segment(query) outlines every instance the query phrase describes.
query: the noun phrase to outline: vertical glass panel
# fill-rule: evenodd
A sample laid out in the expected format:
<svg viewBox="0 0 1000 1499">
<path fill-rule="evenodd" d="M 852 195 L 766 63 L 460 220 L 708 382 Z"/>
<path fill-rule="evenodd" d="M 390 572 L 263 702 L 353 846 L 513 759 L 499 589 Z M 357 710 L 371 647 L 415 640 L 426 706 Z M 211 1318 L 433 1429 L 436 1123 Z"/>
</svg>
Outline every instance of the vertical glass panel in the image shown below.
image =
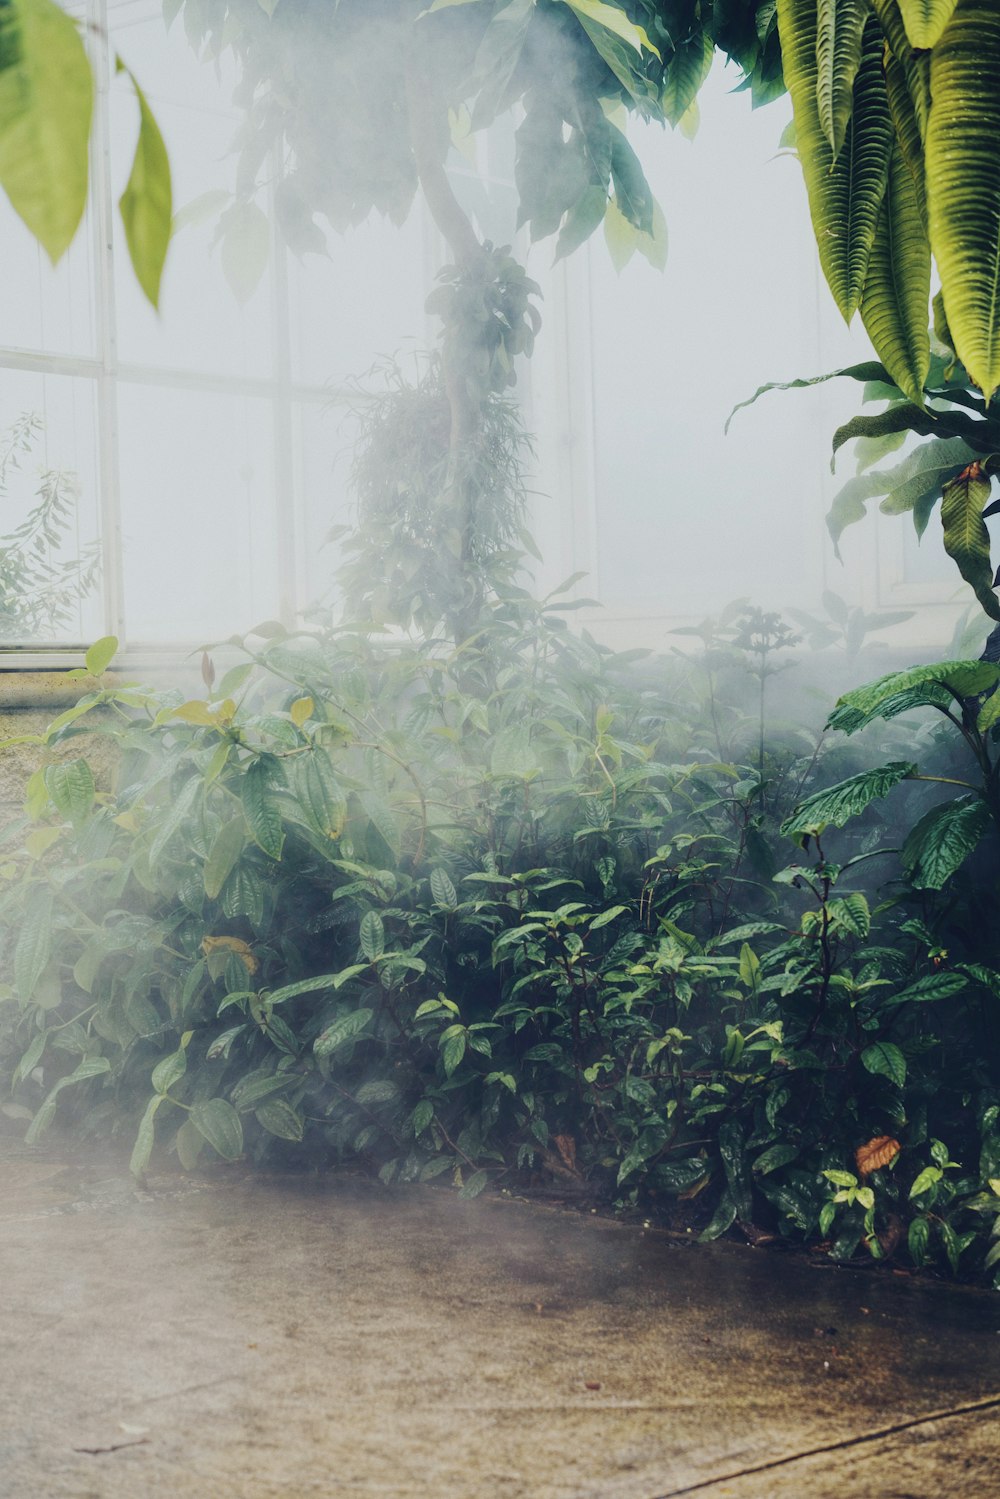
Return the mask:
<svg viewBox="0 0 1000 1499">
<path fill-rule="evenodd" d="M 123 383 L 118 386 L 125 596 L 130 643 L 195 642 L 229 635 L 277 613 L 279 596 L 278 533 L 274 502 L 273 420 L 270 402 L 234 395 Z"/>
<path fill-rule="evenodd" d="M 212 246 L 220 214 L 230 205 L 236 162 L 231 145 L 244 116 L 230 101 L 238 77 L 228 54 L 217 64 L 199 61 L 178 21 L 166 35 L 160 7 L 126 4 L 111 8 L 112 43 L 136 75 L 158 120 L 170 156 L 175 210 L 185 223 L 172 240 L 163 279 L 159 314 L 150 307 L 131 272 L 119 214 L 115 213 L 115 260 L 120 358 L 127 363 L 258 376 L 267 374 L 271 359 L 270 232 L 264 214 L 247 211 L 247 220 L 227 248 L 249 292 L 243 307 L 223 272 L 221 246 Z M 129 176 L 138 125 L 138 113 L 128 80 L 120 76 L 113 84 L 110 108 L 114 194 L 116 200 Z"/>
<path fill-rule="evenodd" d="M 4 645 L 44 645 L 79 644 L 105 633 L 100 557 L 96 388 L 92 380 L 0 370 L 0 642 Z"/>
<path fill-rule="evenodd" d="M 375 218 L 343 234 L 329 233 L 330 261 L 315 256 L 289 261 L 293 380 L 310 385 L 341 384 L 349 377 L 363 375 L 378 358 L 401 356 L 427 343 L 424 303 L 432 277 L 425 263 L 422 214 L 415 210 L 402 227 Z"/>
<path fill-rule="evenodd" d="M 93 228 L 89 212 L 84 219 L 71 246 L 55 268 L 15 213 L 5 195 L 0 192 L 0 242 L 3 246 L 3 274 L 0 278 L 0 337 L 4 348 L 89 358 L 95 354 Z"/>
<path fill-rule="evenodd" d="M 356 523 L 356 507 L 349 487 L 350 449 L 355 423 L 347 407 L 330 402 L 300 403 L 294 407 L 296 487 L 303 500 L 298 565 L 299 610 L 307 615 L 312 609 L 329 607 L 337 595 L 335 575 L 342 559 L 341 541 L 328 539 L 332 529 Z"/>
</svg>

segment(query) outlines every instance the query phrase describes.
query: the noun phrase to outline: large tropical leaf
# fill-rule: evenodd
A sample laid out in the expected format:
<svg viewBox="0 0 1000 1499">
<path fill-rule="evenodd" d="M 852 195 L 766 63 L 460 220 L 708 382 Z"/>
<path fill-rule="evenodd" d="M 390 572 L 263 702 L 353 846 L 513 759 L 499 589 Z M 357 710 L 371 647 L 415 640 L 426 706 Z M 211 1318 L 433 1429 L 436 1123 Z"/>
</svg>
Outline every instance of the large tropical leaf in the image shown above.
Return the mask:
<svg viewBox="0 0 1000 1499">
<path fill-rule="evenodd" d="M 891 52 L 887 51 L 885 61 L 885 78 L 890 112 L 897 139 L 897 146 L 903 157 L 912 180 L 921 220 L 926 229 L 927 216 L 923 146 L 921 131 L 903 67 Z"/>
<path fill-rule="evenodd" d="M 839 377 L 849 377 L 865 384 L 874 382 L 885 383 L 891 392 L 891 378 L 884 366 L 875 361 L 867 361 L 857 365 L 846 367 L 814 377 L 800 378 L 784 382 L 770 382 L 758 388 L 754 394 L 735 406 L 727 419 L 724 430 L 727 434 L 733 418 L 738 411 L 752 405 L 763 395 L 775 390 L 784 391 L 810 387 Z"/>
<path fill-rule="evenodd" d="M 862 56 L 862 40 L 866 21 L 871 12 L 867 0 L 819 0 L 817 11 L 817 39 L 816 43 L 817 75 L 816 97 L 820 124 L 835 156 L 839 154 L 843 145 L 853 106 L 853 91 Z"/>
<path fill-rule="evenodd" d="M 935 807 L 916 824 L 905 841 L 902 852 L 902 862 L 912 882 L 920 889 L 940 889 L 981 839 L 989 823 L 989 808 L 978 796 L 964 796 Z"/>
<path fill-rule="evenodd" d="M 882 798 L 901 781 L 915 775 L 916 765 L 905 762 L 893 762 L 851 777 L 835 785 L 815 793 L 803 801 L 782 825 L 781 832 L 786 836 L 799 840 L 829 824 L 840 827 L 863 810 L 873 800 Z"/>
<path fill-rule="evenodd" d="M 55 263 L 67 248 L 82 217 L 86 201 L 93 80 L 82 37 L 74 20 L 53 0 L 11 0 L 0 9 L 0 182 L 15 210 Z"/>
<path fill-rule="evenodd" d="M 963 438 L 951 437 L 923 443 L 892 469 L 867 472 L 849 481 L 835 498 L 827 518 L 828 529 L 836 547 L 847 526 L 865 518 L 867 500 L 885 495 L 880 505 L 882 513 L 897 514 L 912 510 L 919 535 L 925 529 L 930 512 L 940 495 L 943 484 L 968 464 L 975 455 Z"/>
<path fill-rule="evenodd" d="M 928 50 L 934 48 L 940 39 L 956 6 L 956 0 L 899 0 L 899 6 L 910 44 L 913 49 Z"/>
<path fill-rule="evenodd" d="M 1000 683 L 1000 665 L 984 661 L 957 660 L 918 666 L 889 674 L 844 694 L 838 701 L 828 725 L 848 734 L 856 732 L 876 717 L 890 716 L 901 698 L 909 698 L 909 706 L 939 702 L 941 688 L 955 700 L 986 692 Z"/>
<path fill-rule="evenodd" d="M 990 557 L 990 536 L 982 513 L 989 499 L 991 484 L 978 462 L 974 462 L 944 486 L 941 512 L 945 549 L 956 563 L 962 576 L 972 587 L 985 612 L 1000 621 L 1000 602 L 993 590 L 993 570 Z"/>
<path fill-rule="evenodd" d="M 806 184 L 811 216 L 823 271 L 840 311 L 849 322 L 860 302 L 888 175 L 893 132 L 882 68 L 883 36 L 874 15 L 869 17 L 864 31 L 861 63 L 855 81 L 853 111 L 841 151 L 836 156 L 823 128 L 818 105 L 817 18 L 815 0 L 777 0 L 785 78 L 792 98 L 798 151 Z"/>
<path fill-rule="evenodd" d="M 1000 381 L 1000 149 L 1000 7 L 985 0 L 960 0 L 931 58 L 931 105 L 925 144 L 926 182 L 930 242 L 940 273 L 945 310 L 956 353 L 988 401 Z"/>
<path fill-rule="evenodd" d="M 898 386 L 918 406 L 924 405 L 923 388 L 931 361 L 928 330 L 931 260 L 924 222 L 913 178 L 898 145 L 892 151 L 888 184 L 881 208 L 861 303 L 862 320 L 875 348 Z"/>
</svg>

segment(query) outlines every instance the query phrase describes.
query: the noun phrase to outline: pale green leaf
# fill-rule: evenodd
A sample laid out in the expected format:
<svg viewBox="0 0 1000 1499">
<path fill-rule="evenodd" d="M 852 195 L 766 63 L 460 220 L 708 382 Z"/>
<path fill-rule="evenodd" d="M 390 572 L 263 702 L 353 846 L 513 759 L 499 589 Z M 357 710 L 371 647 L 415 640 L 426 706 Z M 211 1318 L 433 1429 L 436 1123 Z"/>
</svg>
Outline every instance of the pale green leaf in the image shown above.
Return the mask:
<svg viewBox="0 0 1000 1499">
<path fill-rule="evenodd" d="M 154 307 L 158 306 L 161 279 L 172 230 L 172 196 L 170 166 L 164 141 L 144 94 L 132 73 L 125 69 L 133 85 L 140 110 L 140 128 L 130 177 L 119 202 L 129 255 L 137 278 L 147 297 Z"/>
<path fill-rule="evenodd" d="M 69 246 L 82 217 L 86 203 L 93 94 L 92 72 L 77 25 L 55 0 L 9 0 L 0 11 L 0 155 L 0 182 L 15 210 L 55 263 Z"/>
</svg>

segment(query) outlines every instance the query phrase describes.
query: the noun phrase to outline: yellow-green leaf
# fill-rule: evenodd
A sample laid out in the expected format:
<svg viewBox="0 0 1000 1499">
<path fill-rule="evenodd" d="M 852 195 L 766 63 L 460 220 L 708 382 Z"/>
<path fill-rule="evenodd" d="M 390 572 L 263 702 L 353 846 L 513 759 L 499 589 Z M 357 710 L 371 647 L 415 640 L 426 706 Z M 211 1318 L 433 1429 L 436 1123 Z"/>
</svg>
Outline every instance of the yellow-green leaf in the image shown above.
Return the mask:
<svg viewBox="0 0 1000 1499">
<path fill-rule="evenodd" d="M 961 0 L 931 58 L 931 105 L 925 145 L 926 184 L 930 240 L 941 278 L 945 310 L 957 354 L 988 401 L 1000 382 L 1000 75 L 1000 8 L 983 0 Z"/>
<path fill-rule="evenodd" d="M 85 666 L 92 677 L 101 677 L 113 660 L 119 646 L 118 638 L 114 636 L 106 636 L 94 642 L 87 651 L 85 657 Z"/>
<path fill-rule="evenodd" d="M 888 187 L 882 205 L 861 302 L 861 317 L 877 353 L 901 390 L 918 406 L 924 405 L 923 388 L 931 360 L 928 327 L 931 264 L 930 250 L 912 176 L 897 145 L 892 154 Z"/>
<path fill-rule="evenodd" d="M 69 246 L 82 217 L 86 203 L 93 94 L 92 72 L 77 25 L 54 0 L 9 0 L 0 10 L 0 182 L 16 212 L 55 263 Z"/>
<path fill-rule="evenodd" d="M 863 31 L 870 9 L 867 0 L 819 0 L 817 11 L 817 80 L 816 95 L 820 124 L 835 156 L 839 154 L 843 144 L 852 109 L 854 84 L 861 63 Z"/>
<path fill-rule="evenodd" d="M 158 306 L 161 278 L 172 230 L 172 193 L 169 160 L 160 130 L 134 75 L 119 62 L 119 69 L 126 72 L 134 88 L 140 111 L 140 128 L 130 177 L 119 202 L 130 258 L 140 285 L 154 307 Z"/>
<path fill-rule="evenodd" d="M 989 499 L 991 485 L 979 462 L 974 462 L 944 486 L 941 510 L 945 549 L 956 563 L 962 576 L 973 588 L 982 607 L 992 618 L 1000 620 L 1000 604 L 992 588 L 993 572 L 990 556 L 990 538 L 982 513 Z"/>
<path fill-rule="evenodd" d="M 300 728 L 305 724 L 312 715 L 315 709 L 314 700 L 309 696 L 304 696 L 294 701 L 289 710 L 293 723 Z"/>
<path fill-rule="evenodd" d="M 898 0 L 906 31 L 911 47 L 916 50 L 928 50 L 934 48 L 940 39 L 956 6 L 956 0 Z"/>
<path fill-rule="evenodd" d="M 563 0 L 576 13 L 581 20 L 594 22 L 606 30 L 618 36 L 640 53 L 644 49 L 659 57 L 658 49 L 653 45 L 643 27 L 630 21 L 624 10 L 606 3 L 602 0 Z"/>
<path fill-rule="evenodd" d="M 792 98 L 799 157 L 802 165 L 821 265 L 838 307 L 848 322 L 859 305 L 887 179 L 893 133 L 882 69 L 883 38 L 876 19 L 869 17 L 863 37 L 861 63 L 855 83 L 853 112 L 840 153 L 836 157 L 822 127 L 817 100 L 817 16 L 814 0 L 778 0 L 778 17 L 785 77 Z"/>
</svg>

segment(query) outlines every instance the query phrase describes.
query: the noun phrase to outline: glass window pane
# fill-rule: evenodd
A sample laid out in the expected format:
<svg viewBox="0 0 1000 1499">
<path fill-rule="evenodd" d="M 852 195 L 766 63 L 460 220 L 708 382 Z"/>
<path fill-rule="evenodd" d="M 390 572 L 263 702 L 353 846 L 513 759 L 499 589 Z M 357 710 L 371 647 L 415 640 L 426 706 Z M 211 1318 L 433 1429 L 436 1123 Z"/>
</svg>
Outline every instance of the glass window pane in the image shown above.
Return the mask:
<svg viewBox="0 0 1000 1499">
<path fill-rule="evenodd" d="M 197 642 L 227 636 L 277 614 L 279 597 L 278 534 L 274 503 L 274 467 L 271 406 L 267 402 L 230 394 L 213 394 L 123 383 L 118 388 L 126 619 L 130 643 Z"/>
<path fill-rule="evenodd" d="M 0 370 L 0 641 L 3 645 L 76 644 L 92 640 L 105 632 L 101 575 L 96 395 L 95 383 L 83 379 Z"/>
<path fill-rule="evenodd" d="M 143 87 L 163 134 L 170 158 L 175 212 L 181 212 L 208 192 L 217 195 L 204 203 L 205 216 L 179 230 L 172 241 L 162 282 L 159 314 L 148 304 L 131 271 L 119 215 L 115 213 L 115 281 L 122 362 L 265 378 L 270 372 L 272 339 L 269 269 L 261 259 L 262 278 L 242 308 L 223 272 L 220 248 L 212 246 L 217 223 L 234 181 L 236 161 L 231 145 L 244 116 L 230 101 L 238 76 L 228 53 L 216 65 L 199 61 L 178 22 L 165 34 L 162 13 L 126 5 L 111 9 L 112 39 Z M 139 116 L 126 79 L 118 78 L 113 86 L 110 107 L 114 192 L 116 200 L 129 176 Z M 269 229 L 258 220 L 259 237 L 247 233 L 239 239 L 245 258 L 254 259 L 255 246 L 266 254 Z"/>
</svg>

